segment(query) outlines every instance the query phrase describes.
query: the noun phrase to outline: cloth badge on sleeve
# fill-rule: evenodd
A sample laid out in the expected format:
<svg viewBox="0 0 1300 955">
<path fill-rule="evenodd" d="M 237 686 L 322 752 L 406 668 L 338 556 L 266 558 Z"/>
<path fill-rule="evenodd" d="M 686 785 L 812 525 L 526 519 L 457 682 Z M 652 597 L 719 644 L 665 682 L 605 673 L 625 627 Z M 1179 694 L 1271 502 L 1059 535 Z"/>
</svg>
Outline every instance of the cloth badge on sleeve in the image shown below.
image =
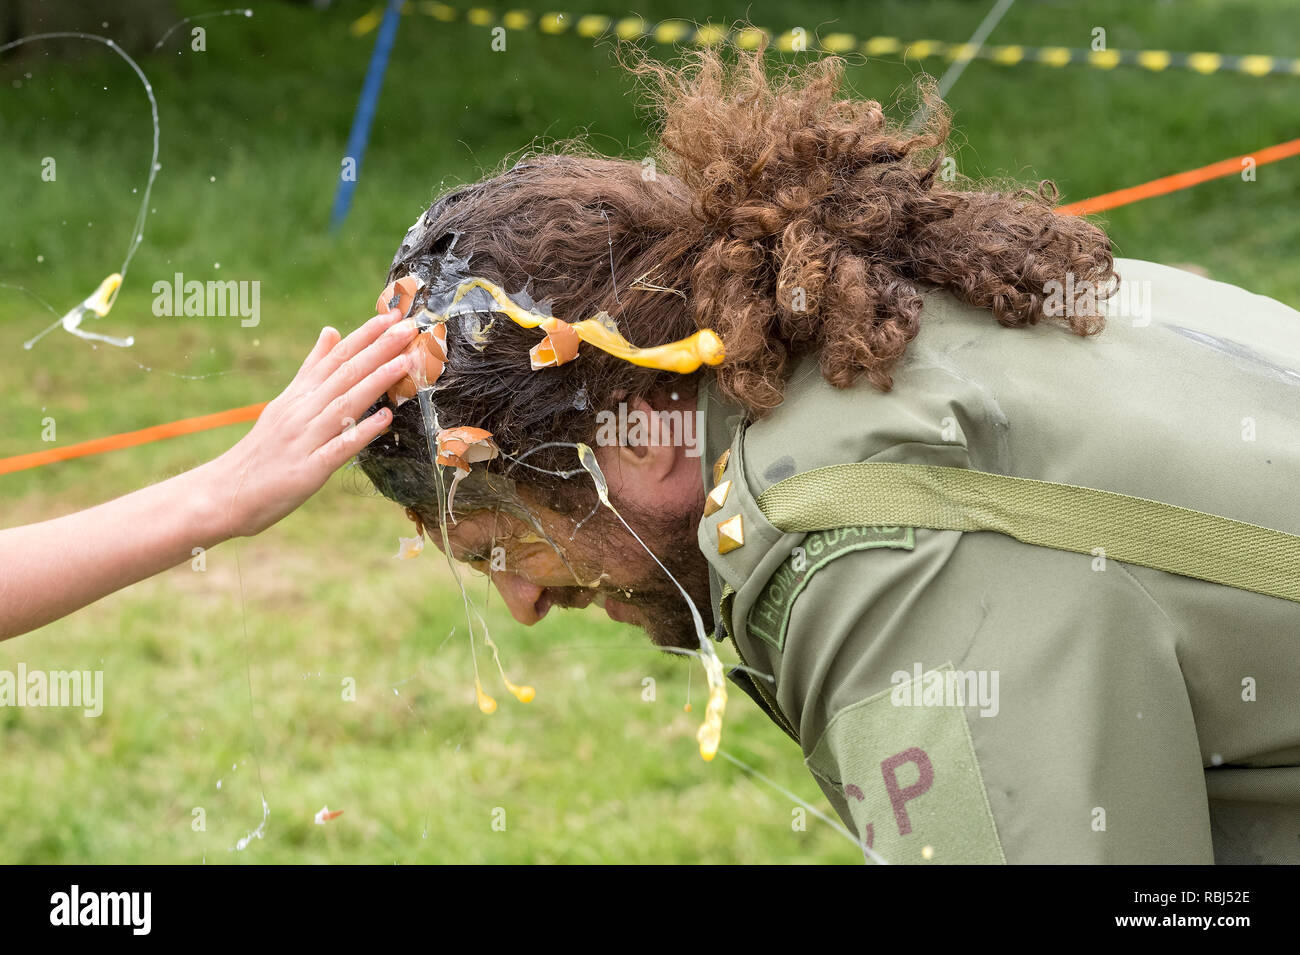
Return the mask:
<svg viewBox="0 0 1300 955">
<path fill-rule="evenodd" d="M 841 794 L 852 818 L 858 839 L 890 863 L 1005 864 L 1004 857 L 963 709 L 912 691 L 914 679 L 847 707 L 835 715 L 806 761 L 811 771 Z M 942 684 L 952 665 L 946 665 L 919 678 L 924 685 Z"/>
<path fill-rule="evenodd" d="M 802 543 L 772 576 L 750 612 L 747 621 L 747 630 L 778 650 L 783 650 L 789 618 L 795 601 L 814 573 L 836 558 L 853 551 L 877 548 L 894 548 L 910 550 L 914 548 L 914 530 L 910 527 L 863 526 L 834 529 L 809 533 Z"/>
</svg>

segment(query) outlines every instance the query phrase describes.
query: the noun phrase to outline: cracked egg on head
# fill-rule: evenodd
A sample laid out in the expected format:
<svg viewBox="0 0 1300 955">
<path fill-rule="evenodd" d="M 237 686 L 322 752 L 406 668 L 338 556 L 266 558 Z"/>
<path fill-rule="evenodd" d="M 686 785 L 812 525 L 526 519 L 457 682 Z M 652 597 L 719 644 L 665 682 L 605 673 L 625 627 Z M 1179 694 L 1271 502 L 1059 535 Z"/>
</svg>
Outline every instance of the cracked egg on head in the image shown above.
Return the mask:
<svg viewBox="0 0 1300 955">
<path fill-rule="evenodd" d="M 362 466 L 382 493 L 404 506 L 416 529 L 415 538 L 403 538 L 398 557 L 418 556 L 426 532 L 444 554 L 460 587 L 468 620 L 478 705 L 489 714 L 497 704 L 484 690 L 478 673 L 476 628 L 501 669 L 498 650 L 457 569 L 460 563 L 488 575 L 516 620 L 531 626 L 555 608 L 602 607 L 611 620 L 643 628 L 657 646 L 695 651 L 703 661 L 711 698 L 698 738 L 704 759 L 717 752 L 726 693 L 722 670 L 698 607 L 708 608 L 707 569 L 693 558 L 699 512 L 692 492 L 664 498 L 688 502 L 684 509 L 637 496 L 634 477 L 642 462 L 627 447 L 593 449 L 554 422 L 592 420 L 591 383 L 582 364 L 585 356 L 596 355 L 660 373 L 687 375 L 723 359 L 722 341 L 707 328 L 674 341 L 641 348 L 629 342 L 607 311 L 569 322 L 532 298 L 527 287 L 514 291 L 470 270 L 469 256 L 458 256 L 455 234 L 435 243 L 421 261 L 409 263 L 379 297 L 378 309 L 399 308 L 421 331 L 408 349 L 411 373 L 385 397 L 395 408 L 393 426 L 361 455 Z M 673 462 L 671 451 L 656 458 L 656 488 L 699 479 L 695 461 Z M 503 441 L 487 426 L 504 403 L 516 419 L 521 411 L 532 423 Z M 568 387 L 529 390 L 529 376 L 573 374 Z M 474 394 L 483 414 L 443 398 L 456 390 Z M 520 700 L 532 699 L 534 690 L 511 683 L 500 669 L 505 686 Z"/>
</svg>

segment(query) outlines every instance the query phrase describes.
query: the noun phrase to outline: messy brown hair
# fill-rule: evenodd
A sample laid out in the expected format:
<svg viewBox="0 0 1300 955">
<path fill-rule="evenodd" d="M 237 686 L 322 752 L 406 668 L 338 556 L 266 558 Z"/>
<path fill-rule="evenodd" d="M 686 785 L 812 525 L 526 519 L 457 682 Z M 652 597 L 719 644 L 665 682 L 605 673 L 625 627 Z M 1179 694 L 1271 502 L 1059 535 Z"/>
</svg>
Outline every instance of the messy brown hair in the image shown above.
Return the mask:
<svg viewBox="0 0 1300 955">
<path fill-rule="evenodd" d="M 880 103 L 844 93 L 844 61 L 833 57 L 773 72 L 762 51 L 730 54 L 704 49 L 673 66 L 643 59 L 632 66 L 657 117 L 657 149 L 648 157 L 609 160 L 576 148 L 531 156 L 493 177 L 445 195 L 412 227 L 392 264 L 389 280 L 414 272 L 434 285 L 449 249 L 470 259 L 470 272 L 548 303 L 553 313 L 571 322 L 606 310 L 632 342 L 648 347 L 712 327 L 726 344 L 725 363 L 709 370 L 721 395 L 758 419 L 779 405 L 792 360 L 815 352 L 827 382 L 844 389 L 862 380 L 884 391 L 922 320 L 923 291 L 941 288 L 1012 328 L 1032 325 L 1048 315 L 1046 289 L 1069 276 L 1103 290 L 1115 281 L 1110 242 L 1094 224 L 1053 212 L 1054 185 L 1003 190 L 946 180 L 944 148 L 951 128 L 948 110 L 924 82 L 914 131 L 887 117 Z M 636 367 L 588 347 L 569 365 L 531 372 L 527 353 L 540 335 L 500 320 L 480 350 L 449 327 L 450 361 L 433 393 L 441 424 L 486 427 L 506 450 L 521 451 L 545 441 L 591 441 L 597 412 L 630 397 L 693 390 L 693 380 Z M 430 476 L 414 451 L 425 446 L 419 413 L 412 401 L 398 409 L 392 434 L 373 443 L 360 462 L 383 492 L 409 506 L 427 502 Z M 1094 309 L 1060 316 L 1080 336 L 1097 332 L 1103 323 Z M 540 467 L 573 467 L 573 455 L 560 449 L 531 459 Z M 538 471 L 529 481 L 555 484 Z"/>
</svg>

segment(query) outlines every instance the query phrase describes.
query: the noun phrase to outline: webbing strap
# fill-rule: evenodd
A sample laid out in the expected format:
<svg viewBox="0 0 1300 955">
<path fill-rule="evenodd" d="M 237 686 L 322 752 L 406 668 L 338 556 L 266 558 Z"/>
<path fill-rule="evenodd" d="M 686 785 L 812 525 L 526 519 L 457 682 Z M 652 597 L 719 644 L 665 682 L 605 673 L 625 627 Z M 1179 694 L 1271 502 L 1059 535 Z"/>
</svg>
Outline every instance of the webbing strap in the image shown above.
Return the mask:
<svg viewBox="0 0 1300 955">
<path fill-rule="evenodd" d="M 1152 500 L 1078 486 L 1007 476 L 961 468 L 886 462 L 860 462 L 810 470 L 778 482 L 758 497 L 758 507 L 770 524 L 785 532 L 803 532 L 855 526 L 908 526 L 934 529 L 999 532 L 1028 544 L 1085 554 L 1102 547 L 1107 558 L 1300 602 L 1300 536 Z"/>
</svg>

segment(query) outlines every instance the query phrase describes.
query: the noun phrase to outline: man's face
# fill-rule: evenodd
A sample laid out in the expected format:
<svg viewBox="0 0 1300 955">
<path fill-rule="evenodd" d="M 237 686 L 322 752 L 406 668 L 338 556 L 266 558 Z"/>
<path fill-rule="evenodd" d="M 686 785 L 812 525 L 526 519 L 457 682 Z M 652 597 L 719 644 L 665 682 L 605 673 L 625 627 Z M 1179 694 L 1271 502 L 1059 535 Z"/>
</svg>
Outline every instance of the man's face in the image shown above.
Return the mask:
<svg viewBox="0 0 1300 955">
<path fill-rule="evenodd" d="M 530 625 L 542 619 L 552 607 L 585 607 L 595 602 L 611 619 L 643 628 L 656 645 L 695 648 L 698 644 L 689 608 L 677 588 L 649 554 L 592 492 L 590 504 L 576 519 L 531 502 L 527 507 L 545 532 L 545 538 L 525 520 L 503 509 L 477 511 L 446 527 L 454 558 L 488 574 L 517 621 Z M 693 500 L 682 507 L 668 500 L 652 514 L 627 501 L 615 505 L 651 551 L 663 562 L 694 600 L 709 630 L 712 626 L 706 562 L 698 550 L 696 531 L 699 514 Z M 441 534 L 431 528 L 434 541 L 442 547 Z M 520 486 L 520 498 L 536 497 Z"/>
</svg>

